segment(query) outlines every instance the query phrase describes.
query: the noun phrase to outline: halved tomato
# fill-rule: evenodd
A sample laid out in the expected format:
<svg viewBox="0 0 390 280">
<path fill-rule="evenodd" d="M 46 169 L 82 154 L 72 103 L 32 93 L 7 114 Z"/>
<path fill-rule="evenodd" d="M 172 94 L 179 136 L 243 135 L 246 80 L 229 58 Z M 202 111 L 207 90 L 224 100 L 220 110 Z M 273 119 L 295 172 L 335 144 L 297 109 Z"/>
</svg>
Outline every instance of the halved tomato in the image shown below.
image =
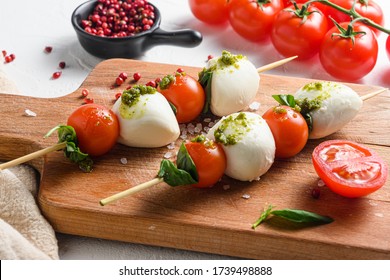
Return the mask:
<svg viewBox="0 0 390 280">
<path fill-rule="evenodd" d="M 355 142 L 344 140 L 329 140 L 322 143 L 315 148 L 312 154 L 312 160 L 315 170 L 318 175 L 331 190 L 340 195 L 351 198 L 365 196 L 381 188 L 386 183 L 388 172 L 388 166 L 374 151 Z"/>
</svg>

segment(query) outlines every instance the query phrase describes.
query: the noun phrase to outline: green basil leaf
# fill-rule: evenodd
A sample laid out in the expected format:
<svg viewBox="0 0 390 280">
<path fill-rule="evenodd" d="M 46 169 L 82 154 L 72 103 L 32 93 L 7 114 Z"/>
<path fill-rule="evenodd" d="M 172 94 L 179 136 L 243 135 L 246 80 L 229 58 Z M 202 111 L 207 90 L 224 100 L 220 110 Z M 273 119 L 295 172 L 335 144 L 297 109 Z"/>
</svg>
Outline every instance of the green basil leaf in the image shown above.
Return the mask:
<svg viewBox="0 0 390 280">
<path fill-rule="evenodd" d="M 202 111 L 203 114 L 207 113 L 209 110 L 210 105 L 211 101 L 211 90 L 212 78 L 213 72 L 211 71 L 202 71 L 199 77 L 199 83 L 201 84 L 205 91 L 206 97 L 206 99 L 204 107 Z"/>
<path fill-rule="evenodd" d="M 174 113 L 175 117 L 177 114 L 177 110 L 176 106 L 172 103 L 168 101 L 169 104 L 171 108 Z"/>
<path fill-rule="evenodd" d="M 165 160 L 162 160 L 160 165 L 160 169 L 158 173 L 158 177 L 163 178 L 165 182 L 171 186 L 177 186 L 193 184 L 197 183 L 197 181 L 193 179 L 193 178 L 190 173 L 184 170 L 177 168 L 174 164 L 174 163 L 169 160 L 163 159 Z"/>
<path fill-rule="evenodd" d="M 264 221 L 267 219 L 271 212 L 273 208 L 272 204 L 271 206 L 270 204 L 267 209 L 263 211 L 261 215 L 257 221 L 256 219 L 256 222 L 252 224 L 252 228 L 254 229 L 258 226 Z"/>
<path fill-rule="evenodd" d="M 275 210 L 270 212 L 270 214 L 298 223 L 302 223 L 321 224 L 326 224 L 330 223 L 334 221 L 333 219 L 327 216 L 323 216 L 315 213 L 303 210 L 289 209 L 284 209 L 280 210 Z"/>
<path fill-rule="evenodd" d="M 294 108 L 295 108 L 296 104 L 296 103 L 295 99 L 293 95 L 272 95 L 272 96 L 279 104 L 288 106 Z"/>
<path fill-rule="evenodd" d="M 78 146 L 78 142 L 75 130 L 72 126 L 58 125 L 49 131 L 44 137 L 49 137 L 54 131 L 58 130 L 58 143 L 66 142 L 66 147 L 63 149 L 65 157 L 69 158 L 73 162 L 78 163 L 81 170 L 85 172 L 91 172 L 92 170 L 93 162 L 91 158 L 90 158 L 88 154 L 82 152 Z"/>
<path fill-rule="evenodd" d="M 308 126 L 309 134 L 312 131 L 313 127 L 313 121 L 312 117 L 310 113 L 303 113 L 302 115 L 306 121 L 306 122 Z"/>
<path fill-rule="evenodd" d="M 199 178 L 197 170 L 195 165 L 184 144 L 185 143 L 182 143 L 179 149 L 177 156 L 177 160 L 176 165 L 177 163 L 177 168 L 183 170 L 187 171 L 196 182 L 198 182 Z"/>
<path fill-rule="evenodd" d="M 83 160 L 78 162 L 79 168 L 84 172 L 88 173 L 92 171 L 93 167 L 93 161 L 89 156 L 87 157 Z"/>
<path fill-rule="evenodd" d="M 72 162 L 76 162 L 82 161 L 88 157 L 88 154 L 83 153 L 76 145 L 74 142 L 67 142 L 66 147 L 64 150 L 65 154 L 65 156 L 69 158 Z"/>
</svg>

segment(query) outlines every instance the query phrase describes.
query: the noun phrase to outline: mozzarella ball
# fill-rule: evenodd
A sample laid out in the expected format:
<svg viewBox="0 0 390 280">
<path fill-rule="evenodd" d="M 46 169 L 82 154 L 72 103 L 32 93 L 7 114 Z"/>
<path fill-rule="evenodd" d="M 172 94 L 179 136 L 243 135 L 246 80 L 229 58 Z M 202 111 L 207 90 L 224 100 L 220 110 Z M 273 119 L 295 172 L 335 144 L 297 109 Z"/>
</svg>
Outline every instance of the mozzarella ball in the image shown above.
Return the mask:
<svg viewBox="0 0 390 280">
<path fill-rule="evenodd" d="M 354 118 L 362 107 L 363 102 L 357 93 L 352 89 L 344 84 L 333 82 L 315 82 L 305 85 L 296 92 L 295 97 L 298 104 L 317 104 L 315 108 L 309 112 L 312 118 L 312 130 L 309 135 L 309 139 L 317 139 L 325 137 L 339 130 Z"/>
<path fill-rule="evenodd" d="M 213 114 L 217 116 L 225 116 L 242 110 L 248 106 L 254 99 L 259 88 L 260 77 L 255 67 L 246 57 L 240 56 L 236 62 L 230 65 L 228 65 L 221 63 L 220 58 L 215 58 L 209 61 L 207 67 L 214 69 L 211 84 L 211 94 L 210 109 Z"/>
<path fill-rule="evenodd" d="M 227 159 L 227 167 L 224 173 L 230 177 L 242 181 L 250 181 L 258 179 L 269 170 L 274 161 L 275 153 L 275 142 L 271 131 L 265 120 L 260 116 L 254 113 L 248 112 L 243 112 L 239 113 L 234 113 L 228 116 L 224 117 L 213 126 L 208 132 L 207 137 L 222 145 Z"/>
<path fill-rule="evenodd" d="M 133 147 L 137 147 L 152 148 L 165 146 L 174 141 L 179 137 L 180 131 L 178 123 L 171 107 L 168 102 L 162 94 L 157 91 L 151 94 L 142 94 L 136 97 L 134 102 L 130 105 L 122 100 L 123 95 L 116 101 L 112 109 L 117 116 L 120 124 L 120 134 L 118 140 L 119 143 Z"/>
</svg>

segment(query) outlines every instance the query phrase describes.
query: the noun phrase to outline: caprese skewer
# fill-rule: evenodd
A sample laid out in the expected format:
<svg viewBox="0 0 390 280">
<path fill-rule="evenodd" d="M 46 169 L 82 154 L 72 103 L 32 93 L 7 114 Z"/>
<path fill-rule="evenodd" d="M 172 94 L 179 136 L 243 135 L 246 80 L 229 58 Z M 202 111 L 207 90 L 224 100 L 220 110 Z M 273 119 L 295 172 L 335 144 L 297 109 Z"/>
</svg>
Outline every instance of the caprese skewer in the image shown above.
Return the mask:
<svg viewBox="0 0 390 280">
<path fill-rule="evenodd" d="M 161 183 L 164 182 L 173 187 L 187 185 L 198 188 L 206 188 L 211 187 L 218 182 L 223 175 L 226 168 L 226 157 L 222 146 L 214 141 L 207 139 L 204 135 L 200 135 L 191 140 L 184 141 L 181 145 L 177 155 L 176 164 L 169 160 L 165 159 L 161 161 L 159 170 L 156 177 L 151 180 L 120 192 L 103 199 L 99 202 L 101 206 L 104 206 L 118 200 Z"/>
<path fill-rule="evenodd" d="M 348 86 L 341 83 L 325 81 L 318 81 L 309 83 L 303 86 L 293 95 L 274 95 L 273 97 L 282 105 L 286 105 L 293 108 L 297 108 L 307 121 L 309 128 L 309 139 L 316 139 L 323 138 L 338 131 L 353 119 L 357 115 L 363 104 L 363 101 L 381 93 L 387 91 L 387 89 L 381 89 L 363 96 L 359 96 L 353 89 Z"/>
<path fill-rule="evenodd" d="M 223 51 L 221 56 L 213 58 L 208 61 L 206 66 L 199 74 L 199 81 L 205 89 L 206 95 L 206 104 L 203 111 L 206 112 L 210 109 L 211 113 L 219 117 L 226 116 L 243 110 L 254 100 L 259 88 L 260 78 L 259 73 L 281 65 L 290 61 L 296 58 L 296 56 L 278 61 L 257 69 L 249 59 L 243 55 L 235 55 L 227 51 Z"/>
<path fill-rule="evenodd" d="M 269 170 L 274 161 L 275 155 L 275 142 L 271 131 L 267 123 L 260 115 L 250 112 L 242 112 L 238 113 L 234 113 L 223 118 L 216 123 L 208 132 L 207 137 L 222 145 L 226 155 L 227 161 L 227 166 L 225 172 L 226 175 L 234 179 L 242 181 L 250 181 L 257 180 Z"/>
<path fill-rule="evenodd" d="M 0 164 L 0 170 L 6 169 L 26 162 L 45 155 L 52 152 L 62 150 L 67 158 L 73 162 L 78 163 L 80 168 L 86 172 L 90 172 L 92 169 L 93 162 L 90 156 L 99 156 L 108 152 L 116 144 L 119 133 L 119 123 L 117 117 L 112 111 L 101 105 L 92 103 L 83 105 L 74 110 L 68 118 L 67 125 L 59 125 L 50 130 L 44 137 L 47 137 L 57 131 L 58 135 L 58 143 L 54 145 L 7 162 Z"/>
<path fill-rule="evenodd" d="M 127 146 L 149 148 L 161 147 L 173 142 L 179 137 L 180 133 L 179 126 L 173 111 L 166 98 L 153 87 L 141 85 L 135 85 L 130 89 L 124 91 L 119 99 L 115 103 L 112 109 L 117 116 L 120 124 L 120 129 L 118 142 Z"/>
</svg>

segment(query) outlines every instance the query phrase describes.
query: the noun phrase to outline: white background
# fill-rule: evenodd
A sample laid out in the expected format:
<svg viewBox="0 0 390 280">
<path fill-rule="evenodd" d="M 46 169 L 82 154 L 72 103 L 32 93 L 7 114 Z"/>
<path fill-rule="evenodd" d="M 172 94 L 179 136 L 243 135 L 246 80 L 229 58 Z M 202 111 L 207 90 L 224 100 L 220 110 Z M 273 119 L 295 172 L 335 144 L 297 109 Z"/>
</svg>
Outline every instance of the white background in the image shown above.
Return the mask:
<svg viewBox="0 0 390 280">
<path fill-rule="evenodd" d="M 34 1 L 1 1 L 0 10 L 0 49 L 16 55 L 16 59 L 11 63 L 3 65 L 4 70 L 16 84 L 21 94 L 30 96 L 52 98 L 68 94 L 76 90 L 91 71 L 101 60 L 90 55 L 83 50 L 78 42 L 70 21 L 72 11 L 85 0 L 36 0 Z M 193 48 L 183 48 L 171 46 L 158 46 L 150 50 L 142 56 L 139 60 L 203 67 L 209 54 L 217 56 L 225 49 L 246 55 L 258 67 L 283 58 L 273 48 L 270 43 L 252 43 L 243 39 L 232 30 L 229 25 L 217 27 L 208 26 L 200 22 L 193 17 L 185 0 L 150 1 L 160 9 L 162 16 L 161 28 L 169 31 L 190 28 L 200 31 L 203 35 L 203 40 L 200 46 Z M 226 259 L 228 257 L 204 254 L 164 248 L 160 248 L 59 234 L 60 258 L 65 259 Z M 267 73 L 272 74 L 331 80 L 335 80 L 325 73 L 316 57 L 306 62 L 291 62 Z M 356 82 L 360 83 L 390 87 L 390 62 L 385 53 L 385 46 L 386 34 L 381 34 L 378 39 L 380 51 L 377 64 L 373 71 L 363 79 Z M 377 0 L 386 14 L 386 26 L 390 29 L 390 2 L 386 0 Z M 52 72 L 58 71 L 58 65 L 59 61 L 65 61 L 67 65 L 60 79 L 55 80 L 51 79 Z M 45 46 L 53 46 L 53 51 L 50 55 L 43 52 Z"/>
</svg>

